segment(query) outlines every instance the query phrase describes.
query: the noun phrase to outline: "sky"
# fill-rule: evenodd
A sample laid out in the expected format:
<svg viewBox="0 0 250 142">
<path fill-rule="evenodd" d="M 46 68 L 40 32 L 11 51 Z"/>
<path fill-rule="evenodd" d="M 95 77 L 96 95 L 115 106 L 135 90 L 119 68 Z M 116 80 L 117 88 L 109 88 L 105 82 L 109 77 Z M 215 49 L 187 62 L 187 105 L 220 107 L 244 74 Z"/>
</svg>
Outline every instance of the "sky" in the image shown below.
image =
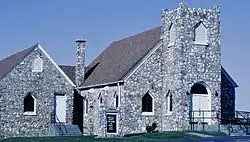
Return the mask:
<svg viewBox="0 0 250 142">
<path fill-rule="evenodd" d="M 169 9 L 173 9 L 177 7 L 179 2 L 185 2 L 191 8 L 212 8 L 216 4 L 221 6 L 222 54 L 222 64 L 227 71 L 233 78 L 239 86 L 236 90 L 236 109 L 250 111 L 250 48 L 248 47 L 250 39 L 249 35 L 250 31 L 249 25 L 250 25 L 250 0 L 242 0 L 238 1 L 234 0 L 41 0 L 41 1 L 27 0 L 23 1 L 19 0 L 1 0 L 0 5 L 0 59 L 29 47 L 37 43 L 41 45 L 58 64 L 75 65 L 75 57 L 76 49 L 74 40 L 78 38 L 83 38 L 87 40 L 86 47 L 86 60 L 87 64 L 91 61 L 112 42 L 138 33 L 161 25 L 160 24 L 161 10 L 165 8 Z"/>
</svg>

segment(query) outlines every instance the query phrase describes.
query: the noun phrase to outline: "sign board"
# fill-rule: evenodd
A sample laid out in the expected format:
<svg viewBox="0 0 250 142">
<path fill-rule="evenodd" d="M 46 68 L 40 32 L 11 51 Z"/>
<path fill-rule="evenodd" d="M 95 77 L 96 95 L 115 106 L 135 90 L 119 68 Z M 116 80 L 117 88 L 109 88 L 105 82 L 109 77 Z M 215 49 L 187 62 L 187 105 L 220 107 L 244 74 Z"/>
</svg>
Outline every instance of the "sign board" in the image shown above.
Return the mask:
<svg viewBox="0 0 250 142">
<path fill-rule="evenodd" d="M 117 132 L 117 114 L 107 113 L 106 118 L 107 123 L 106 121 L 107 127 L 107 133 L 116 134 Z"/>
</svg>

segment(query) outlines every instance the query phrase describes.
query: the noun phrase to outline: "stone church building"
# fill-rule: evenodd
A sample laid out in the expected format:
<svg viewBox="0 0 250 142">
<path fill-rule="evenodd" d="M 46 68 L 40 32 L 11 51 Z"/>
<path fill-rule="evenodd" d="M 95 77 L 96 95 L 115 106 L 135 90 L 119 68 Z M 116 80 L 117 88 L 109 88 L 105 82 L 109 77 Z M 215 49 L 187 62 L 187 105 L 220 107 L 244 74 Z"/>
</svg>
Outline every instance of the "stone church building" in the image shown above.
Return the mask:
<svg viewBox="0 0 250 142">
<path fill-rule="evenodd" d="M 75 125 L 82 133 L 103 136 L 122 136 L 126 134 L 146 132 L 146 126 L 157 123 L 157 131 L 172 131 L 189 129 L 190 117 L 202 115 L 194 112 L 199 110 L 204 112 L 208 126 L 219 122 L 215 117 L 222 117 L 235 110 L 235 89 L 237 85 L 221 65 L 221 42 L 220 11 L 218 6 L 208 10 L 190 9 L 184 3 L 180 3 L 178 8 L 170 11 L 165 9 L 162 13 L 160 26 L 123 39 L 112 42 L 108 47 L 87 66 L 85 62 L 85 49 L 86 41 L 81 39 L 76 40 L 76 65 L 69 66 L 57 65 L 44 49 L 38 44 L 8 57 L 0 61 L 0 137 L 27 136 L 50 136 L 55 134 L 56 127 L 62 131 L 71 125 Z"/>
</svg>

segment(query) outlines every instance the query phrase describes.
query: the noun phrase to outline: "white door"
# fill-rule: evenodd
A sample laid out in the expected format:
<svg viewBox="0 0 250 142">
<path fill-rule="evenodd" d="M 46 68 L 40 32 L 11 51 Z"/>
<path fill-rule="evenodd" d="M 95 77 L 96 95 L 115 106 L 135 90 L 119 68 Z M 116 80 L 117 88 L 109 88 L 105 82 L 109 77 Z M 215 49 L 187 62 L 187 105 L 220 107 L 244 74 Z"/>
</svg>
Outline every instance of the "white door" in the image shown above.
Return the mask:
<svg viewBox="0 0 250 142">
<path fill-rule="evenodd" d="M 210 98 L 208 94 L 193 94 L 193 98 L 192 102 L 193 106 L 193 112 L 194 110 L 193 116 L 197 118 L 198 116 L 199 120 L 203 121 L 203 116 L 204 118 L 204 122 L 206 122 L 210 123 L 211 117 L 210 119 L 211 115 L 211 103 Z"/>
<path fill-rule="evenodd" d="M 66 96 L 64 95 L 56 95 L 56 117 L 59 118 L 55 120 L 58 122 L 58 121 L 62 122 L 66 122 Z"/>
</svg>

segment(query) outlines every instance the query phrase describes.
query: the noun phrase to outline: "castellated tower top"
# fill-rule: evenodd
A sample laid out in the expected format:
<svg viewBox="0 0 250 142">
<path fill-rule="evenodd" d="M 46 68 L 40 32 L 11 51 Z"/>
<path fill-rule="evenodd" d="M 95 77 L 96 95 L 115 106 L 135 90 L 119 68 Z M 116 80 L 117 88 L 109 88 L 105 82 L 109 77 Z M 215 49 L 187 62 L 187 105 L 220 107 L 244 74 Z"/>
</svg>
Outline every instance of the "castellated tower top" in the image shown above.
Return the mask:
<svg viewBox="0 0 250 142">
<path fill-rule="evenodd" d="M 217 4 L 211 9 L 205 9 L 197 8 L 199 9 L 193 8 L 194 9 L 188 8 L 188 6 L 184 3 L 179 3 L 179 7 L 175 9 L 169 11 L 168 9 L 163 9 L 162 12 L 161 20 L 162 26 L 162 34 L 161 39 L 165 40 L 165 44 L 168 44 L 174 40 L 175 40 L 175 43 L 185 42 L 185 41 L 190 43 L 192 42 L 188 42 L 194 39 L 196 34 L 191 32 L 196 28 L 202 23 L 201 27 L 198 28 L 202 30 L 206 33 L 205 34 L 207 37 L 202 40 L 207 40 L 207 43 L 215 43 L 217 42 L 211 40 L 217 40 L 218 44 L 219 43 L 220 35 L 220 8 Z M 172 31 L 174 39 L 169 36 Z M 213 34 L 213 37 L 211 37 L 211 34 Z"/>
</svg>

